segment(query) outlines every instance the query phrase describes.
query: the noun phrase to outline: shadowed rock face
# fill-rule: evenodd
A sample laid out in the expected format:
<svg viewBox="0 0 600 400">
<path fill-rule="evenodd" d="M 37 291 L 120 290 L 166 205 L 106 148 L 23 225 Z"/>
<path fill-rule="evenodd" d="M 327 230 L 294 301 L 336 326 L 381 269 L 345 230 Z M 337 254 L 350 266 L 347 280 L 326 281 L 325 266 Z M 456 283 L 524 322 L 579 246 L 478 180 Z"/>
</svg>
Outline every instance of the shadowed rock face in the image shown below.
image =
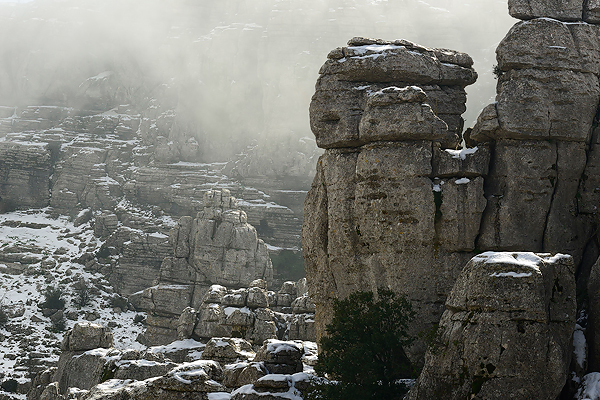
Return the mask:
<svg viewBox="0 0 600 400">
<path fill-rule="evenodd" d="M 560 393 L 568 374 L 576 312 L 574 268 L 571 256 L 527 253 L 500 253 L 488 252 L 475 257 L 465 266 L 446 302 L 447 309 L 442 316 L 437 341 L 428 351 L 423 371 L 408 396 L 408 400 L 444 398 L 449 400 L 470 398 L 483 399 L 506 399 L 509 393 L 513 399 L 556 399 Z"/>
<path fill-rule="evenodd" d="M 598 62 L 600 55 L 600 26 L 583 22 L 582 3 L 572 18 L 551 14 L 569 8 L 524 1 L 531 15 L 511 29 L 497 49 L 498 71 L 497 101 L 483 110 L 473 130 L 468 130 L 463 137 L 470 149 L 454 151 L 462 136 L 461 114 L 464 110 L 464 88 L 476 78 L 467 55 L 446 50 L 427 49 L 401 40 L 390 42 L 354 38 L 346 48 L 333 50 L 321 71 L 311 105 L 311 125 L 319 146 L 327 150 L 318 162 L 315 180 L 305 202 L 303 246 L 310 293 L 316 305 L 316 331 L 319 338 L 330 319 L 333 300 L 357 291 L 385 286 L 406 295 L 414 305 L 419 316 L 414 333 L 435 325 L 444 311 L 444 302 L 464 264 L 478 251 L 524 251 L 565 253 L 572 255 L 580 289 L 585 288 L 591 268 L 600 253 L 596 231 L 600 190 L 597 115 L 600 92 Z M 423 356 L 424 348 L 419 342 L 409 352 L 415 361 Z M 518 7 L 516 2 L 509 2 L 514 16 Z"/>
</svg>

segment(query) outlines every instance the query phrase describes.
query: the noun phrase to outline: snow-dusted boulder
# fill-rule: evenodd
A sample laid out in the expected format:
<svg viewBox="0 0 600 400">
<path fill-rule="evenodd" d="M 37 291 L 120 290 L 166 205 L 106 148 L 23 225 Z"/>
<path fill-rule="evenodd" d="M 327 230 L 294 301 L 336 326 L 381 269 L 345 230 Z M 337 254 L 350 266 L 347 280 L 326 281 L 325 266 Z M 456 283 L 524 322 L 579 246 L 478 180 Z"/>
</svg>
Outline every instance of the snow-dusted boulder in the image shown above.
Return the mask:
<svg viewBox="0 0 600 400">
<path fill-rule="evenodd" d="M 270 374 L 262 377 L 252 384 L 243 386 L 233 392 L 230 400 L 258 400 L 262 399 L 279 400 L 303 400 L 302 391 L 306 389 L 310 378 L 307 374 L 301 372 L 289 375 L 279 374 Z"/>
<path fill-rule="evenodd" d="M 469 398 L 506 399 L 509 392 L 514 399 L 555 400 L 565 385 L 572 353 L 572 336 L 575 325 L 576 304 L 573 260 L 571 256 L 546 254 L 487 252 L 474 257 L 464 268 L 446 302 L 446 310 L 441 319 L 439 335 L 428 351 L 423 371 L 408 396 L 408 400 L 428 400 L 442 397 L 448 400 Z"/>
<path fill-rule="evenodd" d="M 273 374 L 292 374 L 297 372 L 301 372 L 303 368 L 301 359 L 304 353 L 303 344 L 299 341 L 283 341 L 273 339 L 266 340 L 262 347 L 256 353 L 255 361 L 262 361 L 269 372 Z"/>
<path fill-rule="evenodd" d="M 244 339 L 238 338 L 222 337 L 224 338 L 212 338 L 207 344 L 201 357 L 206 360 L 216 360 L 220 362 L 233 362 L 237 360 L 246 360 L 254 358 L 255 354 L 250 343 Z"/>
<path fill-rule="evenodd" d="M 113 346 L 113 336 L 109 329 L 101 325 L 88 322 L 78 322 L 73 327 L 64 337 L 62 344 L 62 350 L 65 351 L 73 351 L 71 352 L 90 350 L 98 348 L 109 348 Z"/>
</svg>

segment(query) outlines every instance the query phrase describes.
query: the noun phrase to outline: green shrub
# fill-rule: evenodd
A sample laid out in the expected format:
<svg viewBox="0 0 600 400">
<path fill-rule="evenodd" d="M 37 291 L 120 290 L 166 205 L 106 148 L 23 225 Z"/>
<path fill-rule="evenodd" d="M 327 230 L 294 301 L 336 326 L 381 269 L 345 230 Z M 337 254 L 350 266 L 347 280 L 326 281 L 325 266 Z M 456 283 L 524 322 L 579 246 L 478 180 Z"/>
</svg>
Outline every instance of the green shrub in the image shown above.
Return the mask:
<svg viewBox="0 0 600 400">
<path fill-rule="evenodd" d="M 3 381 L 1 385 L 0 386 L 1 387 L 3 391 L 10 393 L 15 393 L 17 390 L 18 386 L 18 382 L 14 379 L 10 379 Z"/>
<path fill-rule="evenodd" d="M 504 70 L 503 72 L 499 65 L 494 65 L 493 68 L 493 73 L 495 77 L 495 79 L 499 79 L 505 72 Z"/>
<path fill-rule="evenodd" d="M 408 334 L 408 327 L 414 316 L 410 303 L 404 298 L 387 289 L 379 289 L 376 296 L 371 292 L 356 292 L 344 300 L 334 302 L 334 316 L 332 322 L 327 327 L 327 336 L 320 340 L 321 351 L 315 370 L 319 376 L 326 376 L 335 382 L 313 384 L 306 397 L 310 400 L 321 399 L 333 400 L 402 399 L 407 390 L 401 379 L 414 378 L 415 371 L 403 349 L 415 340 Z"/>
<path fill-rule="evenodd" d="M 64 308 L 65 302 L 63 298 L 63 288 L 59 286 L 54 286 L 48 285 L 44 291 L 44 295 L 45 299 L 44 303 L 41 304 L 43 308 L 55 309 L 59 310 Z"/>
<path fill-rule="evenodd" d="M 51 330 L 53 332 L 58 333 L 62 332 L 66 330 L 66 322 L 64 317 L 52 321 L 52 325 Z"/>
<path fill-rule="evenodd" d="M 145 323 L 146 319 L 143 314 L 136 314 L 133 321 L 137 324 L 141 324 Z"/>
<path fill-rule="evenodd" d="M 74 303 L 77 308 L 82 308 L 90 304 L 91 299 L 90 294 L 90 292 L 87 286 L 83 286 L 76 289 L 75 290 L 75 296 L 73 300 Z"/>
<path fill-rule="evenodd" d="M 301 251 L 283 250 L 276 252 L 272 252 L 270 256 L 274 269 L 283 280 L 297 281 L 305 276 L 304 265 L 304 260 Z"/>
<path fill-rule="evenodd" d="M 112 309 L 113 308 L 119 308 L 123 311 L 127 311 L 129 303 L 127 298 L 116 294 L 110 298 L 109 303 Z"/>
</svg>

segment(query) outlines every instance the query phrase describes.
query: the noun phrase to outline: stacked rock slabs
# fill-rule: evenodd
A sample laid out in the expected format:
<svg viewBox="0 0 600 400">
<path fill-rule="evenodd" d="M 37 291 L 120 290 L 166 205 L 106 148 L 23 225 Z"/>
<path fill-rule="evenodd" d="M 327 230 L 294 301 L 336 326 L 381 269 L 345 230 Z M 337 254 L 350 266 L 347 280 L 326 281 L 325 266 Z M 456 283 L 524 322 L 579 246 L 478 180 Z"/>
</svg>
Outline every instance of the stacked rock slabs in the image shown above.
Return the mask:
<svg viewBox="0 0 600 400">
<path fill-rule="evenodd" d="M 379 287 L 390 287 L 412 300 L 421 317 L 416 331 L 438 322 L 445 299 L 462 266 L 472 256 L 477 230 L 468 230 L 450 235 L 443 232 L 457 220 L 470 219 L 468 225 L 478 226 L 484 206 L 482 173 L 487 170 L 487 154 L 485 150 L 470 157 L 484 157 L 483 164 L 467 177 L 467 164 L 473 164 L 451 151 L 459 145 L 466 99 L 464 87 L 474 82 L 477 76 L 468 55 L 447 50 L 430 49 L 402 40 L 391 42 L 354 37 L 346 47 L 333 50 L 321 70 L 310 108 L 311 126 L 319 147 L 326 149 L 317 166 L 317 173 L 305 204 L 303 243 L 306 273 L 309 280 L 310 294 L 316 305 L 316 337 L 323 334 L 330 319 L 332 299 L 345 296 L 359 289 L 374 290 Z M 448 187 L 448 196 L 442 196 L 441 186 Z M 444 179 L 436 179 L 439 171 L 443 173 Z M 425 350 L 419 347 L 413 353 L 421 353 Z"/>
</svg>

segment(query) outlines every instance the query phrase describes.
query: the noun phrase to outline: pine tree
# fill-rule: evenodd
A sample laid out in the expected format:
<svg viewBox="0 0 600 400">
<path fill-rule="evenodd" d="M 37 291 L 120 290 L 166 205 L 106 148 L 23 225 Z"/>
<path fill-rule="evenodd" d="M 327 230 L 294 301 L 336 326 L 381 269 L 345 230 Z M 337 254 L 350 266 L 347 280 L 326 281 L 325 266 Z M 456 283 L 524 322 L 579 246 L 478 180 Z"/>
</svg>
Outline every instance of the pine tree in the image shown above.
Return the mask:
<svg viewBox="0 0 600 400">
<path fill-rule="evenodd" d="M 320 340 L 321 351 L 315 370 L 319 376 L 326 376 L 337 383 L 322 384 L 316 383 L 308 394 L 307 399 L 345 400 L 384 399 L 401 399 L 407 391 L 406 386 L 398 380 L 413 377 L 414 370 L 404 350 L 414 340 L 408 333 L 408 326 L 414 315 L 410 303 L 404 298 L 387 289 L 379 289 L 376 296 L 371 292 L 357 292 L 351 295 L 347 299 L 334 302 L 334 315 L 331 323 L 327 327 L 327 336 Z"/>
</svg>

